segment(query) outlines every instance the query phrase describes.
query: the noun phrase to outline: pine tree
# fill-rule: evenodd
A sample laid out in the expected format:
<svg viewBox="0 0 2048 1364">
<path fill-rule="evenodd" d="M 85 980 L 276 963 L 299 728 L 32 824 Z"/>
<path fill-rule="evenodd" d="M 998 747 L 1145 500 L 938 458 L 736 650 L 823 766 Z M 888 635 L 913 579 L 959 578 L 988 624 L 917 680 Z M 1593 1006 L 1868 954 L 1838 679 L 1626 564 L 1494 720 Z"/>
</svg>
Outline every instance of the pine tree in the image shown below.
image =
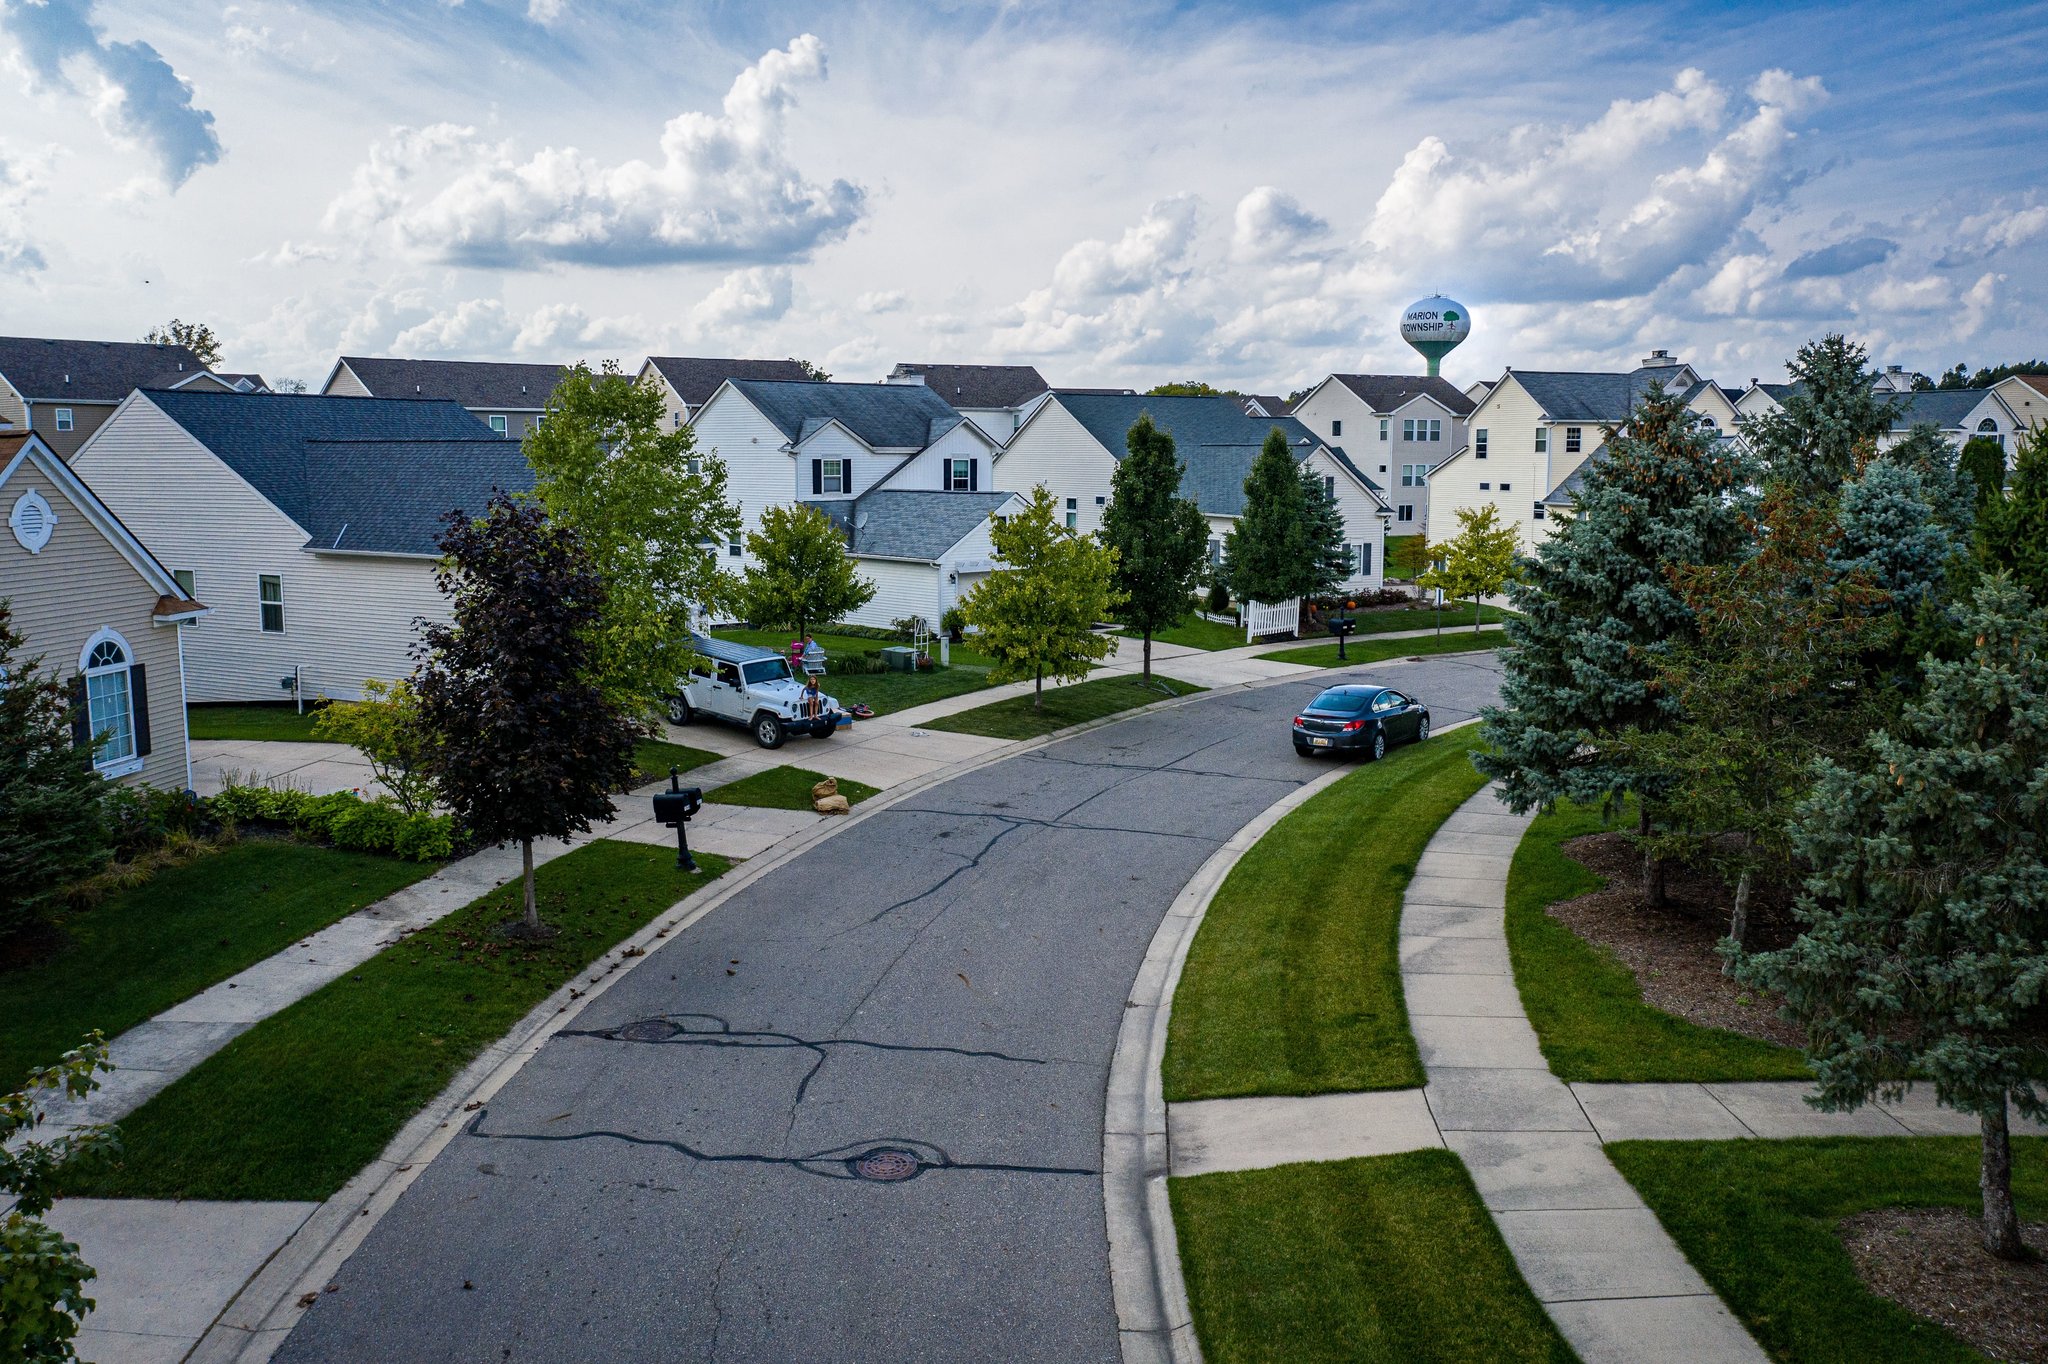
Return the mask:
<svg viewBox="0 0 2048 1364">
<path fill-rule="evenodd" d="M 759 531 L 748 533 L 746 544 L 755 565 L 748 570 L 736 596 L 742 615 L 757 627 L 791 626 L 803 638 L 814 624 L 836 620 L 866 604 L 876 594 L 875 584 L 857 574 L 840 531 L 829 516 L 817 508 L 800 504 L 764 508 Z"/>
<path fill-rule="evenodd" d="M 1474 606 L 1474 633 L 1480 630 L 1483 598 L 1500 594 L 1516 575 L 1520 547 L 1516 529 L 1499 521 L 1498 509 L 1491 502 L 1476 509 L 1459 509 L 1456 514 L 1461 528 L 1457 535 L 1437 547 L 1437 563 L 1417 578 L 1417 585 L 1428 590 L 1440 590 L 1453 599 L 1470 599 Z"/>
<path fill-rule="evenodd" d="M 1158 630 L 1178 624 L 1189 614 L 1191 597 L 1202 576 L 1209 524 L 1194 501 L 1179 495 L 1185 467 L 1176 456 L 1173 437 L 1157 428 L 1148 414 L 1142 414 L 1127 434 L 1127 456 L 1117 464 L 1112 476 L 1112 493 L 1104 510 L 1101 540 L 1118 554 L 1113 586 L 1124 598 L 1120 619 L 1143 638 L 1143 678 L 1150 682 L 1153 634 Z"/>
<path fill-rule="evenodd" d="M 1661 679 L 1671 648 L 1694 637 L 1693 614 L 1669 578 L 1674 567 L 1728 563 L 1748 547 L 1740 491 L 1749 476 L 1737 449 L 1696 423 L 1680 397 L 1657 386 L 1647 392 L 1601 463 L 1589 465 L 1576 506 L 1508 590 L 1521 618 L 1506 625 L 1514 649 L 1503 658 L 1502 704 L 1484 711 L 1484 733 L 1491 751 L 1474 756 L 1481 770 L 1501 781 L 1506 802 L 1523 810 L 1562 798 L 1597 804 L 1631 791 L 1645 799 L 1639 816 L 1647 834 L 1663 779 L 1636 764 L 1615 743 L 1628 732 L 1663 728 L 1676 719 L 1678 704 Z M 1653 901 L 1660 897 L 1655 866 L 1645 872 Z"/>
<path fill-rule="evenodd" d="M 2004 499 L 1990 506 L 1980 531 L 1980 552 L 1989 567 L 2007 572 L 2030 593 L 2035 603 L 2048 604 L 2048 427 L 2033 429 L 2017 448 L 2011 481 Z"/>
<path fill-rule="evenodd" d="M 990 533 L 1001 568 L 978 584 L 960 604 L 965 619 L 978 633 L 977 646 L 996 660 L 990 679 L 999 682 L 1029 678 L 1034 681 L 1034 709 L 1041 708 L 1044 679 L 1081 680 L 1092 664 L 1111 653 L 1114 641 L 1092 629 L 1121 603 L 1113 582 L 1118 552 L 1059 523 L 1052 493 L 1043 485 L 1034 488 L 1026 510 L 996 523 Z"/>
<path fill-rule="evenodd" d="M 1976 436 L 1965 442 L 1959 462 L 1960 469 L 1970 477 L 1979 521 L 1983 518 L 1986 506 L 2001 497 L 2006 479 L 2006 449 L 2000 442 L 1988 437 Z"/>
<path fill-rule="evenodd" d="M 1779 411 L 1748 420 L 1743 431 L 1746 442 L 1763 464 L 1769 479 L 1803 491 L 1831 494 L 1850 479 L 1875 450 L 1877 439 L 1888 430 L 1898 404 L 1875 391 L 1865 348 L 1838 334 L 1804 345 L 1787 367 L 1794 382 Z"/>
<path fill-rule="evenodd" d="M 1788 1012 L 1805 1026 L 1822 1108 L 1854 1109 L 1875 1096 L 1895 1096 L 1912 1081 L 1932 1081 L 1938 1102 L 1980 1118 L 1984 1243 L 1994 1254 L 2014 1259 L 2024 1254 L 2012 1196 L 2008 1110 L 2048 1119 L 2048 1038 L 2038 1026 L 2048 998 L 2048 715 L 2048 611 L 2031 605 L 2010 579 L 1986 579 L 1963 616 L 1971 653 L 1957 660 L 1926 659 L 1924 690 L 1894 730 L 1870 736 L 1867 760 L 1852 766 L 1822 763 L 1816 790 L 1799 812 L 1790 841 L 1812 870 L 1797 909 L 1804 932 L 1783 950 L 1737 959 L 1735 972 L 1743 981 L 1784 994 Z"/>
<path fill-rule="evenodd" d="M 1311 585 L 1304 559 L 1306 541 L 1303 532 L 1306 509 L 1296 461 L 1283 433 L 1276 427 L 1268 435 L 1247 476 L 1243 512 L 1226 538 L 1224 573 L 1232 595 L 1241 602 L 1279 603 L 1304 595 L 1304 587 Z"/>
<path fill-rule="evenodd" d="M 69 884 L 103 866 L 110 854 L 110 842 L 101 807 L 106 784 L 92 766 L 91 747 L 74 745 L 68 691 L 56 676 L 42 672 L 42 658 L 19 658 L 25 639 L 12 625 L 11 601 L 0 597 L 0 888 L 0 940 L 37 922 Z"/>
<path fill-rule="evenodd" d="M 1301 545 L 1299 551 L 1303 565 L 1302 590 L 1298 595 L 1312 599 L 1331 598 L 1354 571 L 1352 552 L 1346 541 L 1346 528 L 1341 508 L 1328 482 L 1304 464 L 1300 468 L 1303 511 L 1300 532 Z"/>
</svg>

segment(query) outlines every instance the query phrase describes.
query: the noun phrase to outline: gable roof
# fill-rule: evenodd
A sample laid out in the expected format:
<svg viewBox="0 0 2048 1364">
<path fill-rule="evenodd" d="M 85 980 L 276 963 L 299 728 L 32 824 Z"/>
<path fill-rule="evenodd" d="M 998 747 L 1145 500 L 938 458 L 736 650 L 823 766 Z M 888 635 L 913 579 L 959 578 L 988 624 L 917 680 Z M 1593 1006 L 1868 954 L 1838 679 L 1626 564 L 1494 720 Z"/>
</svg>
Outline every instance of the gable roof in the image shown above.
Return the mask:
<svg viewBox="0 0 2048 1364">
<path fill-rule="evenodd" d="M 1273 417 L 1290 415 L 1286 399 L 1271 395 L 1243 394 L 1237 399 L 1249 415 L 1263 415 Z"/>
<path fill-rule="evenodd" d="M 156 622 L 166 624 L 195 619 L 209 613 L 210 608 L 186 596 L 174 576 L 96 495 L 85 481 L 34 432 L 0 436 L 0 487 L 4 485 L 23 464 L 32 463 L 134 568 L 146 586 L 159 593 L 151 615 Z"/>
<path fill-rule="evenodd" d="M 1459 388 L 1439 376 L 1333 374 L 1332 378 L 1343 385 L 1363 401 L 1376 413 L 1391 413 L 1417 396 L 1429 396 L 1458 416 L 1469 415 L 1476 403 Z"/>
<path fill-rule="evenodd" d="M 1930 424 L 1945 430 L 1960 429 L 1974 410 L 1993 394 L 1991 389 L 1935 389 L 1892 394 L 1895 409 L 1890 426 L 1891 431 L 1906 431 L 1917 425 Z"/>
<path fill-rule="evenodd" d="M 373 397 L 447 399 L 468 408 L 542 411 L 565 367 L 560 365 L 481 361 L 430 360 L 344 356 L 337 362 L 348 367 Z"/>
<path fill-rule="evenodd" d="M 1568 475 L 1542 499 L 1545 506 L 1570 508 L 1574 498 L 1583 494 L 1585 489 L 1585 478 L 1588 471 L 1607 462 L 1611 457 L 1610 445 L 1603 441 Z"/>
<path fill-rule="evenodd" d="M 310 548 L 343 551 L 432 555 L 440 514 L 456 506 L 481 509 L 493 486 L 521 492 L 533 486 L 519 443 L 494 435 L 478 418 L 451 401 L 149 390 L 143 395 L 307 533 Z"/>
<path fill-rule="evenodd" d="M 655 368 L 685 404 L 693 409 L 707 401 L 726 379 L 746 379 L 811 382 L 801 363 L 794 359 L 761 359 L 649 356 L 647 363 Z"/>
<path fill-rule="evenodd" d="M 956 410 L 928 387 L 914 384 L 854 383 L 736 379 L 727 381 L 792 442 L 799 441 L 827 422 L 837 421 L 872 449 L 922 450 L 937 431 L 949 429 L 961 420 Z"/>
<path fill-rule="evenodd" d="M 110 342 L 11 337 L 0 337 L 0 376 L 31 402 L 64 401 L 117 403 L 137 388 L 172 383 L 207 371 L 203 363 L 185 346 L 148 343 Z"/>
<path fill-rule="evenodd" d="M 807 502 L 830 516 L 846 535 L 850 554 L 934 562 L 1018 494 L 1000 491 L 971 493 L 878 489 L 851 501 Z"/>
<path fill-rule="evenodd" d="M 922 376 L 925 385 L 954 407 L 977 408 L 999 408 L 1018 407 L 1051 388 L 1034 367 L 1027 365 L 978 365 L 899 363 L 892 369 L 891 381 L 899 381 L 910 376 Z"/>
<path fill-rule="evenodd" d="M 1627 373 L 1567 372 L 1509 370 L 1508 375 L 1518 382 L 1551 420 L 1619 423 L 1625 421 L 1652 384 L 1669 382 L 1691 371 L 1685 365 L 1644 367 Z M 1696 377 L 1681 390 L 1689 396 L 1702 386 Z"/>
</svg>

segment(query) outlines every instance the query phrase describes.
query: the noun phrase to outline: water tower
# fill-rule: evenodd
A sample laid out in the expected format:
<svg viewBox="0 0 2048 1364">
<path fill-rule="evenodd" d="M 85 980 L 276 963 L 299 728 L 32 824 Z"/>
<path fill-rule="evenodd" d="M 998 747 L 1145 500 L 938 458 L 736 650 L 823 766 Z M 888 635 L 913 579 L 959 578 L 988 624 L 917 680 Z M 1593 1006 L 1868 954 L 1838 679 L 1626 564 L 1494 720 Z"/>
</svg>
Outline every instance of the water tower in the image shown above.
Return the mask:
<svg viewBox="0 0 2048 1364">
<path fill-rule="evenodd" d="M 1462 304 L 1440 295 L 1433 295 L 1409 306 L 1403 313 L 1399 328 L 1401 337 L 1427 360 L 1427 375 L 1439 375 L 1441 359 L 1468 337 L 1470 330 L 1470 313 Z"/>
</svg>

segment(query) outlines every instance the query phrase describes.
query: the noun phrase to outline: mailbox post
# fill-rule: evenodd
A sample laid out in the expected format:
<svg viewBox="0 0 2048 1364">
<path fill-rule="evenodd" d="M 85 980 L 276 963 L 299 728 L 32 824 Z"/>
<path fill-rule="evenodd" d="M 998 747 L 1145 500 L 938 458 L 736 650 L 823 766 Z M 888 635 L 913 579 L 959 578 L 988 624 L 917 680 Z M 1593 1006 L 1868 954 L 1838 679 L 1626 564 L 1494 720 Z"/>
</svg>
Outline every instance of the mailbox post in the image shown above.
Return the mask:
<svg viewBox="0 0 2048 1364">
<path fill-rule="evenodd" d="M 1328 623 L 1332 634 L 1337 637 L 1339 646 L 1339 661 L 1347 661 L 1346 645 L 1347 637 L 1355 630 L 1356 622 L 1354 617 L 1347 615 L 1332 616 Z"/>
<path fill-rule="evenodd" d="M 689 819 L 702 807 L 702 788 L 681 788 L 679 784 L 679 768 L 671 766 L 671 790 L 655 794 L 652 798 L 654 817 L 659 823 L 676 828 L 678 841 L 677 868 L 697 874 L 701 870 L 694 861 L 687 846 L 686 826 Z"/>
</svg>

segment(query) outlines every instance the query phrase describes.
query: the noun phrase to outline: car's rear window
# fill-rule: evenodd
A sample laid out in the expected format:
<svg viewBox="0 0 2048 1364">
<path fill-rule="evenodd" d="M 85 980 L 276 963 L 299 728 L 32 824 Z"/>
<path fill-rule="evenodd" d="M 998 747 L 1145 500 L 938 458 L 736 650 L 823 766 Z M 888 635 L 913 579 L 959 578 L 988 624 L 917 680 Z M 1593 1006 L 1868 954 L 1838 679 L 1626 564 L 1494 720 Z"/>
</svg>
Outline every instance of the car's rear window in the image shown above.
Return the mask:
<svg viewBox="0 0 2048 1364">
<path fill-rule="evenodd" d="M 1370 699 L 1370 693 L 1333 689 L 1320 694 L 1312 703 L 1311 708 L 1317 710 L 1343 712 L 1357 712 L 1365 709 Z"/>
</svg>

